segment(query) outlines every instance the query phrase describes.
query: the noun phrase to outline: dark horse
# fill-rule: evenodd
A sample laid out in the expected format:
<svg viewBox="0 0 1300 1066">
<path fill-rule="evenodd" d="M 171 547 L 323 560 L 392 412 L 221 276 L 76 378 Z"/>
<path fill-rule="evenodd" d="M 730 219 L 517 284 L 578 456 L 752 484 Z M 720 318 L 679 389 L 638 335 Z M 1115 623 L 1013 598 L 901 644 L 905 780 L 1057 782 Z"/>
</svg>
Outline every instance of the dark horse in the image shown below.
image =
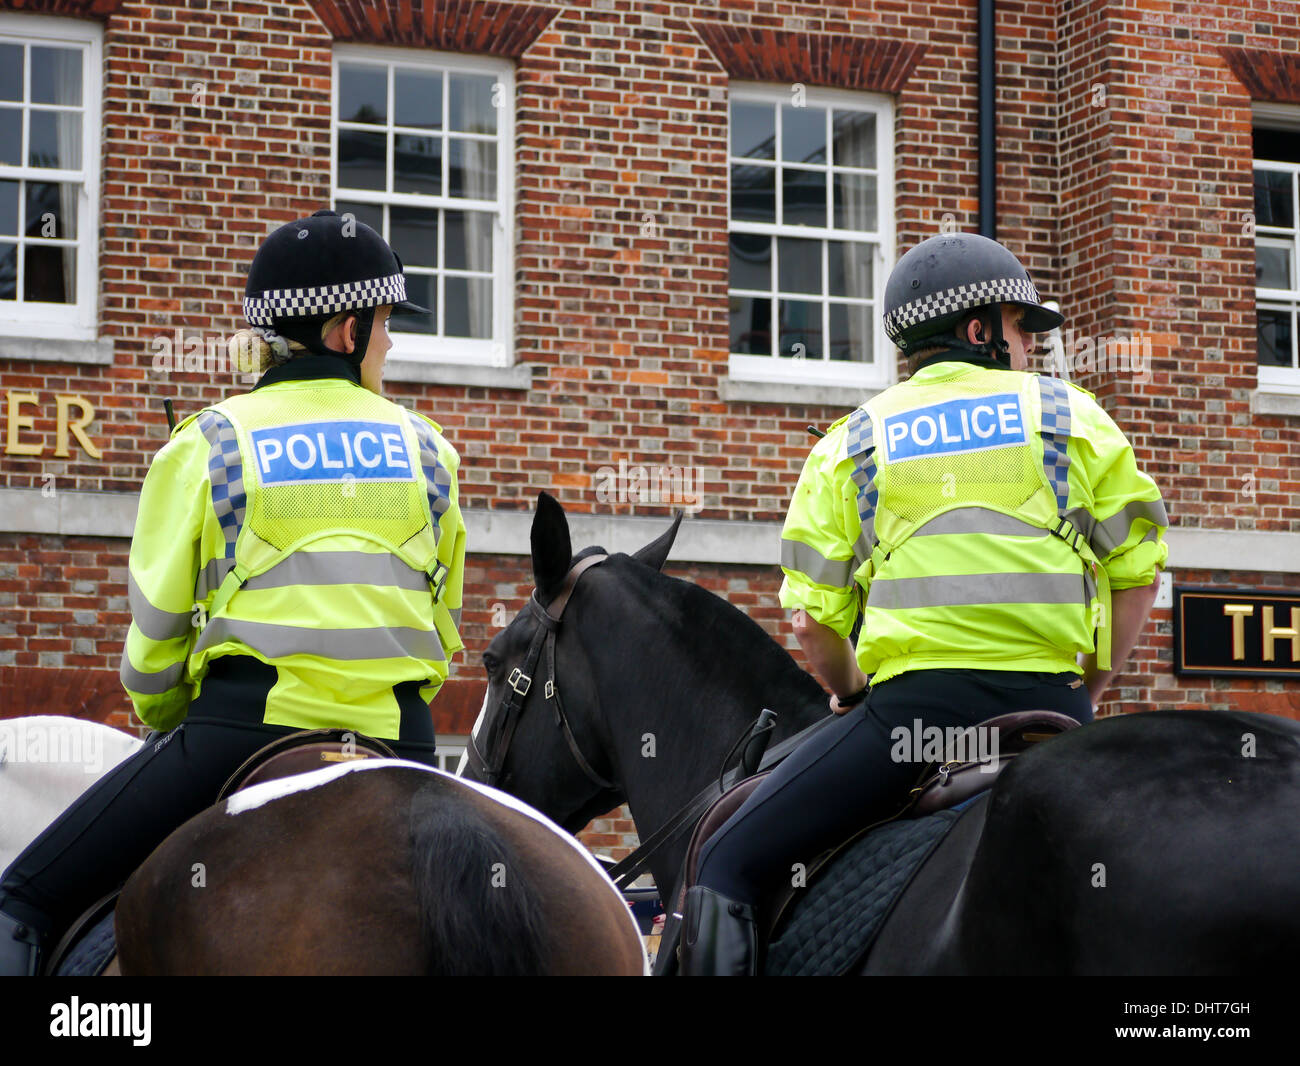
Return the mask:
<svg viewBox="0 0 1300 1066">
<path fill-rule="evenodd" d="M 193 818 L 169 836 L 127 881 L 116 910 L 118 960 L 122 974 L 640 975 L 646 960 L 635 924 L 619 894 L 581 846 L 513 798 L 416 764 L 376 758 L 250 786 Z"/>
<path fill-rule="evenodd" d="M 895 906 L 864 964 L 867 973 L 1242 974 L 1290 963 L 1300 946 L 1300 723 L 1261 714 L 1175 711 L 1106 718 L 1065 734 L 1018 757 L 944 840 Z M 499 765 L 499 784 L 572 830 L 626 800 L 644 840 L 717 775 L 725 753 L 763 706 L 778 711 L 781 738 L 827 714 L 827 694 L 757 624 L 706 590 L 660 574 L 677 527 L 632 556 L 614 555 L 588 571 L 574 589 L 568 523 L 558 503 L 542 493 L 531 532 L 536 599 L 543 608 L 563 595 L 568 611 L 554 628 L 553 668 L 539 665 L 535 685 L 521 684 L 518 668 L 546 625 L 540 609 L 521 612 L 483 655 L 490 682 L 475 740 Z M 686 842 L 683 835 L 651 860 L 651 869 L 666 901 L 673 899 Z M 508 726 L 499 720 L 512 686 L 525 689 Z M 553 676 L 564 710 L 550 713 L 542 683 Z"/>
</svg>

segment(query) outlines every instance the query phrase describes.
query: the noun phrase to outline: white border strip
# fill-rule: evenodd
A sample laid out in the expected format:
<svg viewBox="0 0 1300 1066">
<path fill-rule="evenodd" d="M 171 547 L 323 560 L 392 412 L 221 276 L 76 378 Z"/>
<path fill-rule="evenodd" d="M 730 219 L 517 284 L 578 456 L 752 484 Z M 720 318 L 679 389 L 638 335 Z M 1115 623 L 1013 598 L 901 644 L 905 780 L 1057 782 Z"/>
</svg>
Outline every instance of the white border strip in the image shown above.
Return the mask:
<svg viewBox="0 0 1300 1066">
<path fill-rule="evenodd" d="M 126 493 L 88 493 L 56 490 L 55 495 L 46 497 L 40 489 L 0 489 L 0 532 L 131 538 L 139 495 Z M 1169 569 L 1235 570 L 1245 572 L 1300 573 L 1300 533 L 1286 533 L 1176 528 L 1169 532 Z M 780 558 L 781 524 L 773 522 L 725 521 L 685 518 L 669 558 L 671 562 L 777 566 Z M 574 549 L 597 544 L 612 552 L 634 552 L 667 530 L 670 520 L 664 517 L 603 516 L 571 513 L 568 517 Z M 468 508 L 464 513 L 471 555 L 528 556 L 533 511 L 500 511 Z"/>
</svg>

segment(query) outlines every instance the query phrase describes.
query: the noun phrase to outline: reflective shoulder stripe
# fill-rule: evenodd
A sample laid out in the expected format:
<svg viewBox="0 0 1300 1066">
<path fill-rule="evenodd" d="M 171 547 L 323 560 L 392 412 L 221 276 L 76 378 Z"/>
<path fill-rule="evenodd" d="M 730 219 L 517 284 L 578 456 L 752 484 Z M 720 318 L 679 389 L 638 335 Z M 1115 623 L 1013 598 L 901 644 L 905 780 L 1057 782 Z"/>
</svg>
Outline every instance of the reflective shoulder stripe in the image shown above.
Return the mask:
<svg viewBox="0 0 1300 1066">
<path fill-rule="evenodd" d="M 882 609 L 901 609 L 998 604 L 1078 604 L 1083 597 L 1083 575 L 1040 573 L 993 573 L 876 580 L 871 583 L 868 596 L 868 607 Z"/>
<path fill-rule="evenodd" d="M 200 570 L 196 581 L 195 596 L 196 602 L 206 599 L 207 595 L 220 587 L 229 571 L 234 567 L 234 558 L 221 558 L 212 560 Z"/>
<path fill-rule="evenodd" d="M 1037 376 L 1041 401 L 1040 431 L 1044 446 L 1044 472 L 1055 493 L 1059 512 L 1064 512 L 1068 504 L 1069 491 L 1068 472 L 1070 463 L 1068 445 L 1072 427 L 1068 385 L 1056 378 Z"/>
<path fill-rule="evenodd" d="M 411 411 L 406 411 L 406 416 L 412 427 L 420 444 L 420 460 L 426 483 L 426 489 L 436 535 L 440 532 L 439 525 L 442 516 L 451 506 L 450 490 L 452 479 L 450 473 L 441 462 L 434 430 L 427 421 Z"/>
<path fill-rule="evenodd" d="M 951 534 L 980 534 L 1043 537 L 1049 535 L 1047 530 L 1003 513 L 985 508 L 972 506 L 956 508 L 945 512 L 926 522 L 913 532 L 912 536 Z"/>
<path fill-rule="evenodd" d="M 196 653 L 229 640 L 235 640 L 260 653 L 268 659 L 279 659 L 298 654 L 343 661 L 401 658 L 444 662 L 446 657 L 436 630 L 421 630 L 408 627 L 389 627 L 346 629 L 305 628 L 248 621 L 222 616 L 211 619 L 202 631 L 194 649 Z"/>
<path fill-rule="evenodd" d="M 206 410 L 197 415 L 197 424 L 210 445 L 208 468 L 213 507 L 220 524 L 225 542 L 225 558 L 233 560 L 235 556 L 235 545 L 245 517 L 246 501 L 243 479 L 242 461 L 236 432 L 232 423 L 218 412 Z"/>
<path fill-rule="evenodd" d="M 857 488 L 857 505 L 863 536 L 864 546 L 868 555 L 875 545 L 874 518 L 878 495 L 875 483 L 877 467 L 874 455 L 874 429 L 871 417 L 865 408 L 860 407 L 849 416 L 846 432 L 845 454 L 853 461 L 852 479 Z"/>
<path fill-rule="evenodd" d="M 1168 527 L 1169 519 L 1162 499 L 1151 501 L 1133 501 L 1117 513 L 1104 521 L 1098 522 L 1089 539 L 1099 557 L 1105 557 L 1127 540 L 1134 521 L 1143 519 L 1155 526 Z"/>
<path fill-rule="evenodd" d="M 273 588 L 350 584 L 395 587 L 416 591 L 428 591 L 429 579 L 426 574 L 411 567 L 392 554 L 345 551 L 298 551 L 285 556 L 267 571 L 247 579 L 242 586 L 244 591 Z"/>
<path fill-rule="evenodd" d="M 829 559 L 814 548 L 801 542 L 783 538 L 781 544 L 781 565 L 785 568 L 802 574 L 816 584 L 840 588 L 848 587 L 852 581 L 852 574 L 855 567 L 853 559 Z"/>
<path fill-rule="evenodd" d="M 153 606 L 138 585 L 133 574 L 128 569 L 128 601 L 132 618 L 140 632 L 151 640 L 159 642 L 187 636 L 192 628 L 192 615 L 190 611 L 178 612 L 168 612 Z"/>
<path fill-rule="evenodd" d="M 185 662 L 177 663 L 160 672 L 148 673 L 135 669 L 130 662 L 127 654 L 124 649 L 119 675 L 122 684 L 128 691 L 146 695 L 160 695 L 176 687 L 182 680 Z"/>
</svg>

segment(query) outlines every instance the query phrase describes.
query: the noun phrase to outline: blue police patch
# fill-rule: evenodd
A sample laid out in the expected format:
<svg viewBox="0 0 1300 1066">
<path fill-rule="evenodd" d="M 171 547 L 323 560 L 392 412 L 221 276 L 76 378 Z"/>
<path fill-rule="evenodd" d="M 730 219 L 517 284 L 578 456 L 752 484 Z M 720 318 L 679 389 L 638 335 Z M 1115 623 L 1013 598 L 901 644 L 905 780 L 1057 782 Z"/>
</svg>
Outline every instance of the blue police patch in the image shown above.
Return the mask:
<svg viewBox="0 0 1300 1066">
<path fill-rule="evenodd" d="M 885 448 L 890 462 L 1026 444 L 1026 434 L 1018 394 L 1011 393 L 968 399 L 956 399 L 887 416 L 884 423 Z"/>
<path fill-rule="evenodd" d="M 414 469 L 401 428 L 393 423 L 358 421 L 327 421 L 255 430 L 251 435 L 256 464 L 261 483 L 265 485 L 290 482 L 320 482 L 354 480 L 410 481 L 415 479 Z"/>
</svg>

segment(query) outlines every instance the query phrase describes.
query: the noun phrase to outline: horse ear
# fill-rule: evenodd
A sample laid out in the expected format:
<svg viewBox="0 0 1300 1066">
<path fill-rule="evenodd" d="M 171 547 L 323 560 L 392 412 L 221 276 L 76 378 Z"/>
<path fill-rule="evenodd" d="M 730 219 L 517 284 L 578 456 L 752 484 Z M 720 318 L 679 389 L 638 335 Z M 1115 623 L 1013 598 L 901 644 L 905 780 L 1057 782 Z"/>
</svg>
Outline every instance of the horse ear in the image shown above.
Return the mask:
<svg viewBox="0 0 1300 1066">
<path fill-rule="evenodd" d="M 671 527 L 661 536 L 634 553 L 633 558 L 661 571 L 676 537 L 684 512 L 679 510 Z"/>
<path fill-rule="evenodd" d="M 537 506 L 531 530 L 531 549 L 535 585 L 540 599 L 546 601 L 556 593 L 570 567 L 572 549 L 567 519 L 562 507 L 554 497 L 543 491 L 539 493 Z"/>
</svg>

